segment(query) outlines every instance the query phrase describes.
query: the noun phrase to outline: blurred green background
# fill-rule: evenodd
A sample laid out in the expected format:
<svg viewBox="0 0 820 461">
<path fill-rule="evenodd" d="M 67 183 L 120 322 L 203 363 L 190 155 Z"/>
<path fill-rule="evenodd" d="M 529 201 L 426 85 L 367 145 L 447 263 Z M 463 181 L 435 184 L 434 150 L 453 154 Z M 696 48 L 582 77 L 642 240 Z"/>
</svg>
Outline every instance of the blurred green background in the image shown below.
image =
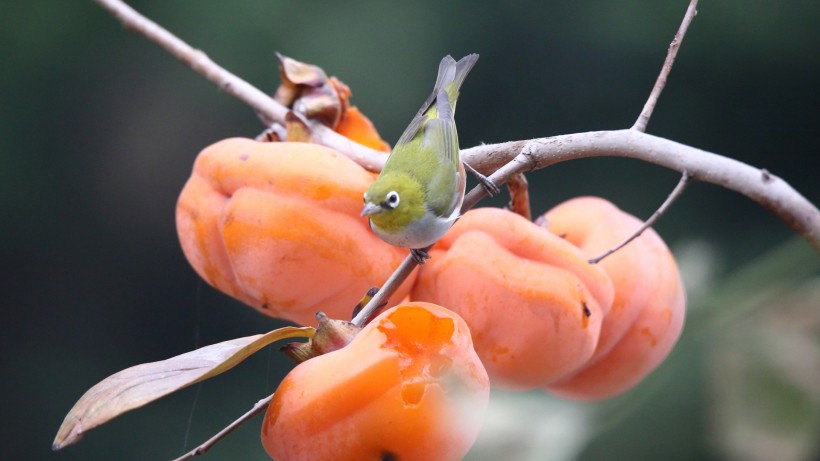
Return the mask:
<svg viewBox="0 0 820 461">
<path fill-rule="evenodd" d="M 289 365 L 277 352 L 262 352 L 228 374 L 128 414 L 92 432 L 78 445 L 53 454 L 49 446 L 65 414 L 84 391 L 106 376 L 137 363 L 162 359 L 211 343 L 265 331 L 281 325 L 220 294 L 198 280 L 181 253 L 175 231 L 173 206 L 199 150 L 227 136 L 255 136 L 262 128 L 253 112 L 121 25 L 92 2 L 31 0 L 0 5 L 0 205 L 2 209 L 2 396 L 7 421 L 0 445 L 1 460 L 172 459 L 227 424 L 273 390 Z M 273 51 L 319 65 L 351 86 L 354 103 L 372 118 L 387 141 L 394 142 L 429 92 L 441 56 L 477 52 L 482 56 L 463 88 L 458 117 L 461 146 L 631 126 L 643 105 L 688 3 L 684 0 L 466 2 L 303 2 L 131 1 L 132 5 L 259 88 L 271 93 L 278 82 Z M 494 416 L 470 459 L 817 459 L 820 424 L 820 258 L 805 242 L 794 240 L 786 225 L 746 198 L 714 186 L 696 183 L 655 227 L 678 255 L 690 293 L 690 312 L 682 340 L 668 361 L 643 384 L 625 396 L 600 404 L 570 404 L 539 393 L 495 396 Z M 818 131 L 820 124 L 820 1 L 704 0 L 647 132 L 744 161 L 782 176 L 814 203 L 820 202 Z M 565 199 L 582 194 L 602 195 L 637 216 L 649 216 L 678 181 L 675 173 L 630 159 L 592 159 L 564 163 L 529 177 L 537 214 Z M 255 419 L 202 459 L 267 460 L 258 440 L 259 421 Z"/>
</svg>

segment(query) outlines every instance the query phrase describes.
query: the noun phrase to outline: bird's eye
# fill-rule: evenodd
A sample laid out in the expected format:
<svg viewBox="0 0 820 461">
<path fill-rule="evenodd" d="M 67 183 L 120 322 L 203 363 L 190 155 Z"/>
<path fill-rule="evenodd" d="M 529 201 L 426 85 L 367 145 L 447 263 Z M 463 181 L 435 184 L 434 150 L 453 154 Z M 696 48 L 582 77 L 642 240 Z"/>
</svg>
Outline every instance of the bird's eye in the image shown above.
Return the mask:
<svg viewBox="0 0 820 461">
<path fill-rule="evenodd" d="M 399 203 L 399 194 L 395 191 L 390 191 L 386 196 L 386 204 L 389 208 L 394 209 Z"/>
</svg>

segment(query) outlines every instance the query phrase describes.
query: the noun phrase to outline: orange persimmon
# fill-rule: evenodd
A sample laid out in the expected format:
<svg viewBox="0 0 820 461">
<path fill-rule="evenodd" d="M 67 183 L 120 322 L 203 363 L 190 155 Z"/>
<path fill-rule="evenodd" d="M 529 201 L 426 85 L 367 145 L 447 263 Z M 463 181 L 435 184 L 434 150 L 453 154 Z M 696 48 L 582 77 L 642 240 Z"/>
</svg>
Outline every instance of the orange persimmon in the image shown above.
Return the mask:
<svg viewBox="0 0 820 461">
<path fill-rule="evenodd" d="M 470 327 L 477 352 L 495 385 L 513 389 L 527 389 L 544 386 L 569 376 L 583 366 L 595 352 L 602 323 L 610 308 L 614 295 L 610 279 L 601 268 L 588 264 L 586 255 L 572 244 L 509 211 L 492 208 L 481 208 L 466 213 L 430 251 L 431 258 L 421 271 L 410 299 L 436 303 L 452 309 L 461 315 Z"/>
<path fill-rule="evenodd" d="M 339 123 L 335 128 L 335 131 L 344 136 L 368 147 L 385 152 L 389 152 L 391 147 L 381 138 L 370 119 L 363 114 L 357 107 L 351 106 L 345 112 Z"/>
<path fill-rule="evenodd" d="M 477 351 L 494 383 L 506 388 L 521 389 L 540 387 L 557 394 L 583 400 L 606 398 L 632 388 L 664 359 L 676 341 L 682 328 L 685 298 L 675 261 L 661 239 L 652 229 L 596 266 L 586 262 L 627 238 L 642 223 L 603 199 L 585 198 L 568 201 L 546 214 L 544 228 L 506 210 L 480 209 L 467 213 L 431 251 L 432 258 L 422 270 L 410 298 L 437 303 L 455 309 L 470 326 Z"/>
<path fill-rule="evenodd" d="M 565 396 L 584 399 L 609 397 L 631 388 L 659 365 L 672 349 L 682 330 L 685 311 L 685 292 L 674 257 L 658 234 L 651 227 L 626 246 L 601 261 L 598 265 L 607 272 L 615 289 L 615 298 L 611 310 L 604 320 L 599 343 L 594 355 L 583 368 L 570 377 L 550 386 L 549 391 Z M 582 249 L 590 258 L 600 255 L 632 235 L 643 224 L 640 220 L 622 211 L 606 200 L 594 197 L 580 197 L 560 204 L 545 214 L 543 221 L 546 228 Z"/>
<path fill-rule="evenodd" d="M 268 315 L 288 319 L 300 324 L 314 324 L 314 314 L 320 310 L 335 318 L 349 318 L 354 305 L 371 286 L 385 280 L 405 257 L 407 251 L 386 244 L 372 233 L 365 218 L 359 217 L 363 193 L 375 177 L 346 157 L 326 147 L 303 143 L 261 143 L 248 139 L 234 138 L 221 141 L 203 150 L 196 160 L 192 174 L 179 197 L 176 214 L 178 235 L 185 255 L 198 274 L 211 285 Z M 403 299 L 416 276 L 412 276 L 394 296 L 396 300 Z"/>
<path fill-rule="evenodd" d="M 262 442 L 268 454 L 277 461 L 310 461 L 459 460 L 465 455 L 476 438 L 489 397 L 488 376 L 474 350 L 467 325 L 456 313 L 442 307 L 426 303 L 405 303 L 385 311 L 368 324 L 347 346 L 303 362 L 293 369 L 280 384 L 267 410 L 262 429 Z"/>
</svg>

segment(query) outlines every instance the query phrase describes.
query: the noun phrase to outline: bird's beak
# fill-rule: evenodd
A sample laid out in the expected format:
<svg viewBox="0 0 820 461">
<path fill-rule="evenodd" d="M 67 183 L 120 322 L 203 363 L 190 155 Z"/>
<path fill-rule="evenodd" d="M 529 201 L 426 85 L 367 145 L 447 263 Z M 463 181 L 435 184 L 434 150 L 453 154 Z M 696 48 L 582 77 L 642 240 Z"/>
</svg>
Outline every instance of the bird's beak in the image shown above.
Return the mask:
<svg viewBox="0 0 820 461">
<path fill-rule="evenodd" d="M 383 211 L 382 207 L 378 204 L 367 202 L 364 206 L 359 216 L 369 216 Z"/>
</svg>

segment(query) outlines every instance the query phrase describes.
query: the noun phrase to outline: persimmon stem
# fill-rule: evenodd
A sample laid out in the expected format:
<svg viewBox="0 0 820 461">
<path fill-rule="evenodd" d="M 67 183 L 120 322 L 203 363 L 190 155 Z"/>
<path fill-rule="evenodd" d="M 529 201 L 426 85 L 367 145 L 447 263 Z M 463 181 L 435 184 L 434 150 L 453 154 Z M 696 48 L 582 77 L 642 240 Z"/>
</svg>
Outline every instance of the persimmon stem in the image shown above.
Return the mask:
<svg viewBox="0 0 820 461">
<path fill-rule="evenodd" d="M 697 14 L 696 6 L 699 0 L 691 0 L 678 31 L 669 46 L 664 63 L 642 111 L 631 129 L 644 132 L 661 93 L 665 87 L 666 83 L 682 41 L 692 21 Z"/>
<path fill-rule="evenodd" d="M 273 397 L 273 393 L 271 395 L 257 402 L 251 409 L 213 436 L 189 452 L 173 460 L 174 461 L 185 461 L 204 454 L 209 451 L 212 447 L 240 426 L 265 410 Z"/>
<path fill-rule="evenodd" d="M 610 249 L 606 252 L 597 257 L 593 258 L 588 261 L 591 264 L 596 264 L 605 258 L 621 249 L 638 237 L 647 229 L 651 227 L 682 194 L 688 184 L 689 176 L 688 172 L 684 171 L 677 185 L 661 205 L 632 235 L 616 246 Z"/>
<path fill-rule="evenodd" d="M 520 173 L 513 176 L 507 183 L 510 196 L 509 209 L 515 213 L 520 215 L 531 222 L 532 218 L 528 188 L 528 183 L 523 173 Z"/>
</svg>

